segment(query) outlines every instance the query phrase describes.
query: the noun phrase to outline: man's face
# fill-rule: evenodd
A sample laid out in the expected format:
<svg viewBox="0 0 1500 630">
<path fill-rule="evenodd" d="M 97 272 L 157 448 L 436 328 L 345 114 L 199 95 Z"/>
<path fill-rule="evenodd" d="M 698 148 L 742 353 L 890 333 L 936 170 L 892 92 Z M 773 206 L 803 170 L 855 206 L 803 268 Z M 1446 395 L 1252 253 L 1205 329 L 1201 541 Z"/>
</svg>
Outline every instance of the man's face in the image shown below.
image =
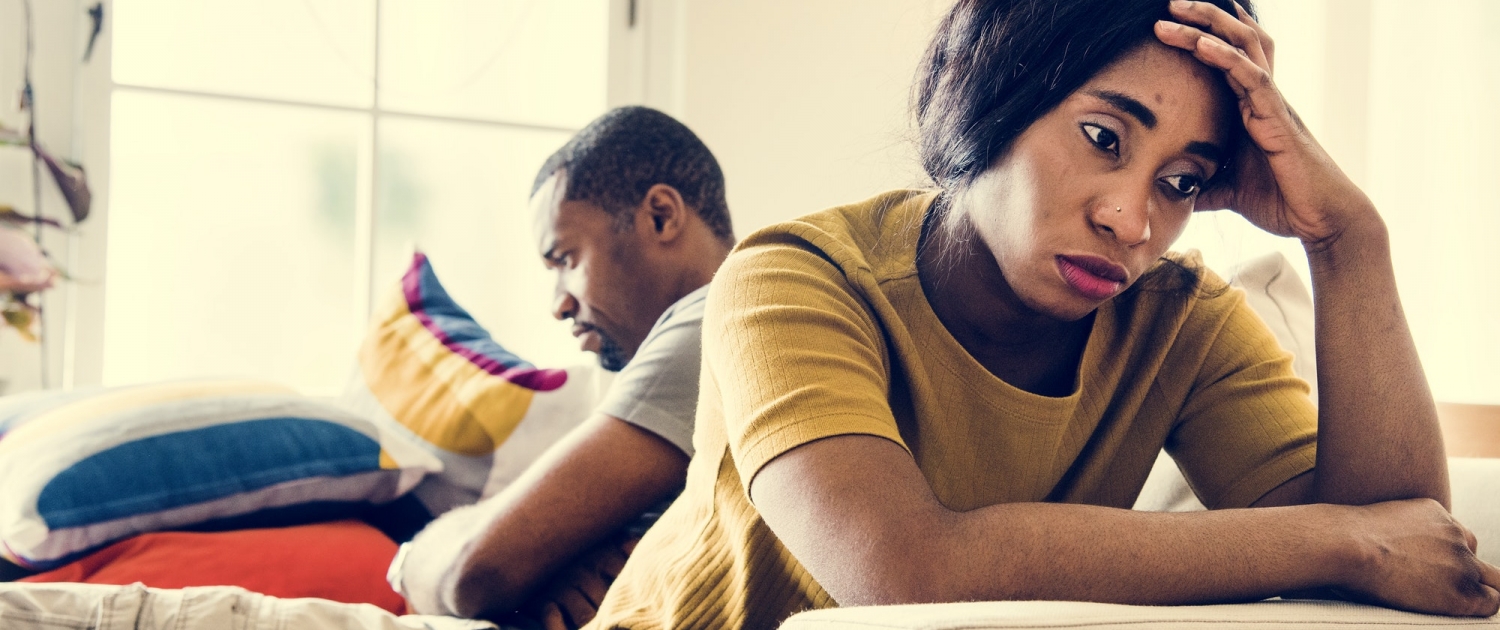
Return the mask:
<svg viewBox="0 0 1500 630">
<path fill-rule="evenodd" d="M 646 267 L 641 249 L 644 245 L 635 225 L 621 231 L 615 219 L 596 203 L 579 200 L 565 200 L 566 174 L 560 171 L 543 184 L 531 201 L 539 250 L 545 266 L 557 273 L 553 317 L 573 320 L 573 334 L 581 340 L 581 349 L 598 354 L 601 366 L 614 372 L 622 369 L 634 355 L 664 309 L 656 308 L 650 296 L 656 293 L 650 285 L 653 276 Z"/>
</svg>

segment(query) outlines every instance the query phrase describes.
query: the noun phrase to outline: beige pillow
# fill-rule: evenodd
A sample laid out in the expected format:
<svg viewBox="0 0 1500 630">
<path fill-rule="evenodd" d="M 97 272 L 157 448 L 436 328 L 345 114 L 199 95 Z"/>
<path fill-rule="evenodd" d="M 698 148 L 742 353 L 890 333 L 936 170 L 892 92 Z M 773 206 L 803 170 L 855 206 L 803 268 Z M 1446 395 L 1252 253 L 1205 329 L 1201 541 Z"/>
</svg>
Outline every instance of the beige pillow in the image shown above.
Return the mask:
<svg viewBox="0 0 1500 630">
<path fill-rule="evenodd" d="M 1310 383 L 1312 399 L 1316 402 L 1318 394 L 1314 342 L 1314 319 L 1312 297 L 1292 265 L 1281 252 L 1274 252 L 1251 260 L 1236 268 L 1231 275 L 1230 284 L 1245 291 L 1248 305 L 1257 312 L 1276 336 L 1282 347 L 1293 355 L 1293 369 L 1296 374 Z"/>
</svg>

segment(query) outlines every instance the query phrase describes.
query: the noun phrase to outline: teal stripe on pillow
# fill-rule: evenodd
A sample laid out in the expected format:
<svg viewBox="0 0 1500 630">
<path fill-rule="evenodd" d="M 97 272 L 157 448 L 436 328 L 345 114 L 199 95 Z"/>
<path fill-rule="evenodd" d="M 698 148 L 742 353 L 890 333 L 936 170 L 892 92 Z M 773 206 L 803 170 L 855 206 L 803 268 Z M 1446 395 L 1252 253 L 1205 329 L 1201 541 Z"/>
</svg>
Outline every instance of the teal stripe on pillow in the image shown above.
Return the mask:
<svg viewBox="0 0 1500 630">
<path fill-rule="evenodd" d="M 39 515 L 50 529 L 81 526 L 210 501 L 300 479 L 343 476 L 380 469 L 380 444 L 361 432 L 333 422 L 300 418 L 267 418 L 220 425 L 145 438 L 95 453 L 55 475 L 43 488 L 36 503 Z"/>
</svg>

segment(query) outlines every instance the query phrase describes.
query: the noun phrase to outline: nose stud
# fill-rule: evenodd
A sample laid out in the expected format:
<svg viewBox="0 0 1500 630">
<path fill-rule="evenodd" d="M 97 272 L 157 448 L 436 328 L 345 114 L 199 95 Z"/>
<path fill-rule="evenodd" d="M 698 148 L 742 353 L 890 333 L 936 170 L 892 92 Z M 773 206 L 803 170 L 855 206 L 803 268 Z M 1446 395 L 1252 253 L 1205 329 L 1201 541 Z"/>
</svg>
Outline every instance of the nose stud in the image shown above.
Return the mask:
<svg viewBox="0 0 1500 630">
<path fill-rule="evenodd" d="M 1117 213 L 1122 211 L 1122 207 L 1117 207 L 1116 210 Z"/>
</svg>

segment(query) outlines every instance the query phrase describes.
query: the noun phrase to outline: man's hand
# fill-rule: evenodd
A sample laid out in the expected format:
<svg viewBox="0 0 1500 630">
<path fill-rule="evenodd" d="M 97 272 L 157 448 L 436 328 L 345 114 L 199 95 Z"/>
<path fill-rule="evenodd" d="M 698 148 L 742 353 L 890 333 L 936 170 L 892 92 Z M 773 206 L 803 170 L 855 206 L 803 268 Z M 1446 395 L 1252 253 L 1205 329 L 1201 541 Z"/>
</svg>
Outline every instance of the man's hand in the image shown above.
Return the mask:
<svg viewBox="0 0 1500 630">
<path fill-rule="evenodd" d="M 546 630 L 574 630 L 589 622 L 595 616 L 608 588 L 619 574 L 639 538 L 630 537 L 624 540 L 610 540 L 589 551 L 559 573 L 535 596 L 522 607 L 522 614 L 536 621 Z"/>
<path fill-rule="evenodd" d="M 491 516 L 483 534 L 458 559 L 447 590 L 453 609 L 434 612 L 472 618 L 490 619 L 514 613 L 534 594 L 548 592 L 547 585 L 598 546 L 653 506 L 668 498 L 682 487 L 688 461 L 687 455 L 662 437 L 612 416 L 600 414 L 587 421 L 554 446 L 505 490 L 485 502 Z M 584 590 L 565 602 L 585 597 Z M 572 582 L 587 586 L 582 577 Z"/>
</svg>

